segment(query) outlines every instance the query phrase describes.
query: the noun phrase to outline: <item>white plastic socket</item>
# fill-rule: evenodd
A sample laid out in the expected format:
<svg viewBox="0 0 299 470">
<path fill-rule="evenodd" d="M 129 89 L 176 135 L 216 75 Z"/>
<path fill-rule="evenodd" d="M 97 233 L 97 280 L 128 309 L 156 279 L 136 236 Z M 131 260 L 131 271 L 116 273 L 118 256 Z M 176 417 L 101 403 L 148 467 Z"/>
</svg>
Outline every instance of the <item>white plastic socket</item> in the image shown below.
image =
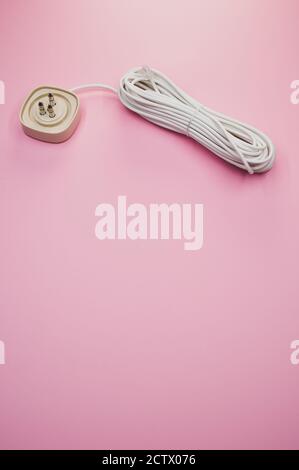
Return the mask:
<svg viewBox="0 0 299 470">
<path fill-rule="evenodd" d="M 32 91 L 25 101 L 20 112 L 20 121 L 24 131 L 27 135 L 36 139 L 52 143 L 59 143 L 64 141 L 71 137 L 75 130 L 80 120 L 80 105 L 78 96 L 70 91 L 55 87 L 47 86 L 40 86 Z"/>
</svg>

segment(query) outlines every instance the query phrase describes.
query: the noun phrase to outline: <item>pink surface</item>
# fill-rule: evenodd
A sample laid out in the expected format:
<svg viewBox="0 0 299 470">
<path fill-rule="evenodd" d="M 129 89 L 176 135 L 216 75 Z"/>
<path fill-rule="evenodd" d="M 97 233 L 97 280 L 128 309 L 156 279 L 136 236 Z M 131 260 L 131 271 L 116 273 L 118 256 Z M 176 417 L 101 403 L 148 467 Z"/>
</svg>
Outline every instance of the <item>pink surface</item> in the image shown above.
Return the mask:
<svg viewBox="0 0 299 470">
<path fill-rule="evenodd" d="M 1 449 L 92 448 L 104 449 L 165 448 L 299 448 L 299 368 L 290 364 L 290 342 L 299 337 L 298 294 L 299 180 L 298 133 L 299 106 L 290 104 L 290 82 L 298 77 L 298 2 L 294 0 L 201 0 L 178 1 L 63 0 L 1 0 L 0 79 L 6 83 L 6 104 L 0 106 L 0 338 L 6 345 L 6 364 L 0 367 L 0 445 Z M 20 104 L 31 89 L 45 83 L 67 87 L 95 80 L 116 86 L 121 75 L 133 66 L 147 64 L 161 70 L 204 104 L 259 127 L 271 136 L 277 148 L 277 161 L 271 173 L 252 177 L 223 163 L 190 140 L 158 128 L 127 112 L 113 95 L 103 92 L 82 93 L 83 118 L 72 140 L 57 146 L 32 140 L 24 135 L 17 121 Z M 198 252 L 184 252 L 181 241 L 98 241 L 94 235 L 96 206 L 102 202 L 116 203 L 117 195 L 126 194 L 129 202 L 203 203 L 205 208 L 204 247 Z"/>
</svg>

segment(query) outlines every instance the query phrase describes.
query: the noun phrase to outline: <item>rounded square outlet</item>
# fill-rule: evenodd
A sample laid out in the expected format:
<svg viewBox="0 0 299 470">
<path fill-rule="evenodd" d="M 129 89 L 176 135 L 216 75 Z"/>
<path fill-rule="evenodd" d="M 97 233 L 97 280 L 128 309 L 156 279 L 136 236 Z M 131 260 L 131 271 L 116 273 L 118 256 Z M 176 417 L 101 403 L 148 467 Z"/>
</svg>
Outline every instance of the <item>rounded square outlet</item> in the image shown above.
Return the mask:
<svg viewBox="0 0 299 470">
<path fill-rule="evenodd" d="M 59 143 L 64 141 L 71 137 L 77 126 L 80 118 L 79 109 L 79 99 L 76 94 L 60 88 L 49 86 L 40 86 L 31 92 L 25 101 L 20 112 L 20 121 L 24 131 L 27 135 L 36 139 L 52 143 Z"/>
</svg>

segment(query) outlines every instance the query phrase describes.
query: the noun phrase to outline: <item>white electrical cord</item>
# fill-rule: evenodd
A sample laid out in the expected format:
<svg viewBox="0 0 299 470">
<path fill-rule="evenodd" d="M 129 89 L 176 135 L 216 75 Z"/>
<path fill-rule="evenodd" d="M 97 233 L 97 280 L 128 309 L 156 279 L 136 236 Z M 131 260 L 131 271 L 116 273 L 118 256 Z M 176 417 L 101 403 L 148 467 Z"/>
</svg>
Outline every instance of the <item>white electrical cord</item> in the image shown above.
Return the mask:
<svg viewBox="0 0 299 470">
<path fill-rule="evenodd" d="M 272 167 L 275 157 L 274 145 L 268 137 L 259 130 L 207 108 L 184 92 L 159 71 L 145 67 L 139 67 L 131 70 L 122 77 L 118 91 L 110 86 L 98 83 L 80 86 L 72 89 L 71 91 L 77 91 L 81 89 L 98 87 L 110 90 L 117 94 L 123 105 L 154 124 L 188 136 L 192 138 L 232 165 L 245 170 L 250 174 L 268 171 Z"/>
<path fill-rule="evenodd" d="M 107 85 L 99 83 L 89 83 L 91 84 L 81 85 L 70 89 L 70 91 L 74 92 L 79 91 L 84 89 L 99 88 L 108 90 L 112 91 L 117 94 L 118 93 L 116 89 L 114 87 Z"/>
</svg>

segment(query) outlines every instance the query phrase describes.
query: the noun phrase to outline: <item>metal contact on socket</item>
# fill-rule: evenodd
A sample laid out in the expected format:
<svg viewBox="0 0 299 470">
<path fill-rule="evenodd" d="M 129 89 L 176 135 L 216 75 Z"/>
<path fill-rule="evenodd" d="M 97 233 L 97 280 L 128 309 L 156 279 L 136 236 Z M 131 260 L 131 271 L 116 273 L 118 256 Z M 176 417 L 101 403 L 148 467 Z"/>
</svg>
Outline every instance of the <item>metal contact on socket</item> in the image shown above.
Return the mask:
<svg viewBox="0 0 299 470">
<path fill-rule="evenodd" d="M 47 110 L 50 118 L 54 118 L 56 115 L 52 106 L 52 105 L 49 104 Z"/>
<path fill-rule="evenodd" d="M 45 115 L 46 113 L 46 112 L 43 102 L 40 101 L 38 104 L 39 110 L 39 114 L 41 115 Z"/>
<path fill-rule="evenodd" d="M 56 105 L 55 99 L 53 94 L 51 93 L 49 93 L 48 96 L 49 101 L 49 105 L 53 106 L 52 107 Z"/>
</svg>

